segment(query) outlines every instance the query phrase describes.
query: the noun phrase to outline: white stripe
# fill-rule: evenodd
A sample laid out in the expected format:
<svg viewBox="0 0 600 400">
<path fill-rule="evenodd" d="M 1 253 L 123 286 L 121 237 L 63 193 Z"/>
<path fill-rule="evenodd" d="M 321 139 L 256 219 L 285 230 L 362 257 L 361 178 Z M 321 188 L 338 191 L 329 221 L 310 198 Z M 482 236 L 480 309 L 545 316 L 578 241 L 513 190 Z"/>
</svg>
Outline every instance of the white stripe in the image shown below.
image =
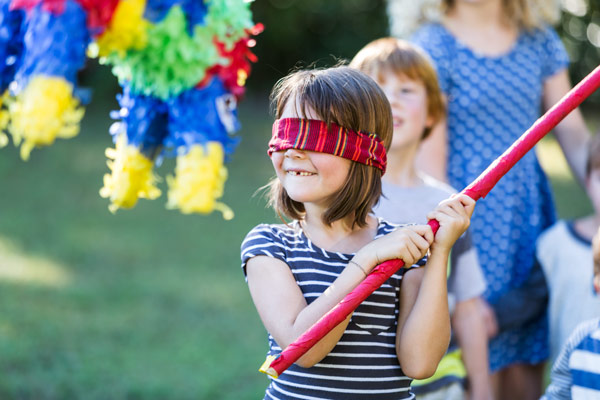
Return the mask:
<svg viewBox="0 0 600 400">
<path fill-rule="evenodd" d="M 600 354 L 592 353 L 588 351 L 582 350 L 574 350 L 569 360 L 569 368 L 572 369 L 584 371 L 596 374 L 600 374 Z"/>
<path fill-rule="evenodd" d="M 593 331 L 590 336 L 591 336 L 591 338 L 596 340 L 600 340 L 600 329 L 596 329 L 598 330 Z"/>
<path fill-rule="evenodd" d="M 266 395 L 270 398 L 276 400 L 280 400 L 279 398 L 272 395 L 271 393 L 267 392 Z"/>
<path fill-rule="evenodd" d="M 395 304 L 387 303 L 383 303 L 367 301 L 364 301 L 364 302 L 360 304 L 364 305 L 380 307 L 393 308 L 395 307 Z"/>
<path fill-rule="evenodd" d="M 313 397 L 314 396 L 309 396 L 297 394 L 292 393 L 284 390 L 274 383 L 272 385 L 273 389 L 279 392 L 288 396 L 294 396 L 294 398 L 296 398 L 308 400 L 326 400 L 328 399 Z M 274 397 L 270 395 L 272 397 L 278 400 L 280 399 Z"/>
<path fill-rule="evenodd" d="M 379 325 L 374 325 L 368 324 L 370 325 L 364 324 L 359 324 L 355 322 L 358 326 L 364 329 L 386 330 L 389 329 L 389 326 Z"/>
<path fill-rule="evenodd" d="M 285 385 L 290 386 L 306 389 L 317 390 L 331 392 L 345 393 L 366 394 L 389 393 L 399 393 L 409 391 L 411 387 L 403 388 L 383 389 L 379 390 L 371 389 L 349 389 L 337 388 L 319 387 L 311 385 L 306 385 L 283 381 L 278 379 L 277 382 Z M 280 387 L 274 383 L 273 386 L 278 390 L 280 390 Z M 282 393 L 286 393 L 285 392 L 281 390 Z"/>
<path fill-rule="evenodd" d="M 327 271 L 319 270 L 321 269 L 309 268 L 293 268 L 291 269 L 292 273 L 300 275 L 300 274 L 309 273 L 315 273 L 326 276 L 338 277 L 339 273 Z"/>
<path fill-rule="evenodd" d="M 315 285 L 329 287 L 331 283 L 327 282 L 319 281 L 311 280 L 313 281 L 309 281 L 297 282 L 299 287 L 310 285 Z"/>
<path fill-rule="evenodd" d="M 373 335 L 370 332 L 362 330 L 361 331 L 355 330 L 347 330 L 343 333 L 347 334 L 366 335 Z M 383 336 L 394 337 L 396 336 L 396 332 L 381 332 L 376 335 L 378 336 Z"/>
<path fill-rule="evenodd" d="M 347 357 L 366 358 L 396 358 L 396 355 L 377 354 L 363 353 L 333 353 L 333 352 L 328 354 L 328 356 L 335 357 Z"/>
<path fill-rule="evenodd" d="M 358 370 L 362 369 L 371 370 L 387 370 L 398 369 L 402 368 L 399 365 L 395 366 L 394 365 L 390 366 L 372 365 L 355 365 L 339 364 L 317 363 L 315 367 L 329 368 L 340 369 L 354 369 Z M 412 378 L 404 377 L 404 379 L 410 380 Z"/>
<path fill-rule="evenodd" d="M 391 348 L 395 348 L 395 344 L 391 344 L 372 342 L 352 342 L 340 341 L 339 340 L 338 345 L 357 346 L 363 346 L 380 347 Z"/>
<path fill-rule="evenodd" d="M 353 316 L 359 316 L 375 318 L 380 319 L 390 319 L 394 320 L 395 319 L 395 315 L 391 315 L 377 314 L 370 313 L 354 312 Z"/>
<path fill-rule="evenodd" d="M 375 294 L 386 296 L 396 297 L 396 293 L 385 292 L 381 291 L 376 291 L 372 293 Z M 388 285 L 388 287 L 392 287 L 390 286 Z M 384 285 L 381 286 L 384 287 Z"/>
<path fill-rule="evenodd" d="M 270 242 L 266 243 L 261 243 L 254 245 L 248 247 L 244 249 L 245 254 L 246 253 L 250 253 L 254 250 L 259 249 L 272 247 L 274 246 L 282 249 L 285 250 L 285 246 L 282 245 L 278 243 L 273 242 Z"/>
<path fill-rule="evenodd" d="M 596 400 L 600 399 L 600 391 L 594 389 L 586 388 L 578 386 L 572 386 L 571 390 L 572 398 L 574 400 Z"/>
<path fill-rule="evenodd" d="M 305 293 L 302 295 L 306 298 L 313 297 L 318 297 L 322 295 L 324 293 L 314 292 L 310 292 L 309 293 Z"/>
<path fill-rule="evenodd" d="M 332 266 L 341 267 L 345 266 L 345 263 L 342 263 L 338 261 L 328 261 L 317 259 L 313 257 L 305 257 L 298 256 L 294 257 L 288 257 L 287 260 L 291 262 L 304 261 L 309 262 L 313 264 L 324 265 Z"/>
<path fill-rule="evenodd" d="M 335 381 L 356 382 L 381 382 L 400 381 L 410 379 L 402 376 L 390 377 L 382 377 L 378 378 L 370 377 L 355 377 L 333 376 L 314 374 L 292 371 L 287 370 L 285 374 L 298 376 L 312 379 L 329 380 Z"/>
</svg>

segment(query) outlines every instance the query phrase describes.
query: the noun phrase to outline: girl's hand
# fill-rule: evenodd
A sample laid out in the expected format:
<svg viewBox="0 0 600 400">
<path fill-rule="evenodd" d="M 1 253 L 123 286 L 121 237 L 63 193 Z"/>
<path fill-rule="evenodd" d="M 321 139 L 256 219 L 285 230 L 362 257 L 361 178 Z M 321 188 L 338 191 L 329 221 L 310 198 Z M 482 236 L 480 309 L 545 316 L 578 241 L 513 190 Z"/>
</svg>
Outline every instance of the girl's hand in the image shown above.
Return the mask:
<svg viewBox="0 0 600 400">
<path fill-rule="evenodd" d="M 411 266 L 424 257 L 433 242 L 433 233 L 431 229 L 428 225 L 414 225 L 400 228 L 391 233 L 373 241 L 363 248 L 375 257 L 373 267 L 377 264 L 392 259 L 400 259 L 404 262 L 406 266 Z"/>
<path fill-rule="evenodd" d="M 466 230 L 470 224 L 470 219 L 475 207 L 475 201 L 468 196 L 463 194 L 457 194 L 448 199 L 443 201 L 438 205 L 434 211 L 430 212 L 427 216 L 428 219 L 435 219 L 439 222 L 440 226 L 435 236 L 435 239 L 431 247 L 433 251 L 439 249 L 449 252 L 455 242 Z"/>
</svg>

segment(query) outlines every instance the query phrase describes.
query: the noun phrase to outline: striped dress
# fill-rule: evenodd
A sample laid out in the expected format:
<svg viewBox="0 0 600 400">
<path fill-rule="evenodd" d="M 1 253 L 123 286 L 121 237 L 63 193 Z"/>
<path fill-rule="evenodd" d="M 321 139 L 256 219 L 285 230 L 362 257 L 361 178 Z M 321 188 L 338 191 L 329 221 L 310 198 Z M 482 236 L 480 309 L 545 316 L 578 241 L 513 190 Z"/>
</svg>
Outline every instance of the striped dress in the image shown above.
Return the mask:
<svg viewBox="0 0 600 400">
<path fill-rule="evenodd" d="M 405 376 L 397 359 L 395 346 L 397 322 L 399 310 L 399 291 L 404 268 L 395 274 L 356 309 L 346 330 L 337 345 L 323 360 L 310 368 L 303 368 L 294 364 L 276 379 L 272 379 L 263 399 L 342 399 L 346 400 L 359 399 L 363 400 L 414 399 L 410 389 L 411 379 Z M 263 255 L 280 259 L 289 266 L 308 304 L 320 296 L 342 272 L 353 255 L 327 251 L 312 244 L 296 221 L 289 225 L 259 225 L 248 234 L 241 246 L 242 266 L 244 273 L 247 261 L 252 257 Z M 398 227 L 379 219 L 377 237 L 390 233 Z M 268 355 L 276 355 L 282 350 L 269 333 L 268 337 L 269 347 Z M 424 265 L 424 258 L 418 265 Z"/>
<path fill-rule="evenodd" d="M 542 400 L 584 400 L 600 399 L 600 319 L 596 318 L 582 323 L 576 328 L 563 348 L 552 369 L 551 382 Z"/>
</svg>

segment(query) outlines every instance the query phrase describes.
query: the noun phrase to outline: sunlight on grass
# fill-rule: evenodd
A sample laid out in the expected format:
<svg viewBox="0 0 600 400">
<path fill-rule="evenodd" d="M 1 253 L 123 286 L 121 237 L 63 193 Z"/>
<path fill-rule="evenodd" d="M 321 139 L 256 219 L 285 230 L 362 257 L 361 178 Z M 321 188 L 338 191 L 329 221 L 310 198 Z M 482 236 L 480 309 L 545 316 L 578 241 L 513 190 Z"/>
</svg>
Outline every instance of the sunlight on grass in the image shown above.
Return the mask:
<svg viewBox="0 0 600 400">
<path fill-rule="evenodd" d="M 538 144 L 537 153 L 540 163 L 547 174 L 557 179 L 562 179 L 569 180 L 574 179 L 566 160 L 558 143 L 555 139 L 549 138 L 544 140 L 543 140 Z"/>
<path fill-rule="evenodd" d="M 5 238 L 0 237 L 0 281 L 8 281 L 12 283 L 30 284 L 49 287 L 61 288 L 67 286 L 72 280 L 70 275 L 63 266 L 50 260 L 25 254 L 25 253 L 14 244 Z"/>
</svg>

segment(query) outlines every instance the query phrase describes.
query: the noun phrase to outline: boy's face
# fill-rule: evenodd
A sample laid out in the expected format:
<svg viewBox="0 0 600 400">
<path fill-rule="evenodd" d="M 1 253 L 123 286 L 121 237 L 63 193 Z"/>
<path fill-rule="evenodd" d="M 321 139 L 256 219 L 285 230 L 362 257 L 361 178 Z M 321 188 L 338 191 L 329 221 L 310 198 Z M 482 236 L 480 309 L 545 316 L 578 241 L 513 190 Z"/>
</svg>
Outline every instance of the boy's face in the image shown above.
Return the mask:
<svg viewBox="0 0 600 400">
<path fill-rule="evenodd" d="M 427 91 L 422 81 L 409 79 L 408 77 L 387 72 L 384 81 L 377 81 L 389 100 L 392 111 L 394 131 L 390 150 L 397 150 L 410 147 L 418 147 L 421 141 L 423 134 L 425 128 L 431 126 L 432 122 L 428 116 L 427 97 Z"/>
</svg>

